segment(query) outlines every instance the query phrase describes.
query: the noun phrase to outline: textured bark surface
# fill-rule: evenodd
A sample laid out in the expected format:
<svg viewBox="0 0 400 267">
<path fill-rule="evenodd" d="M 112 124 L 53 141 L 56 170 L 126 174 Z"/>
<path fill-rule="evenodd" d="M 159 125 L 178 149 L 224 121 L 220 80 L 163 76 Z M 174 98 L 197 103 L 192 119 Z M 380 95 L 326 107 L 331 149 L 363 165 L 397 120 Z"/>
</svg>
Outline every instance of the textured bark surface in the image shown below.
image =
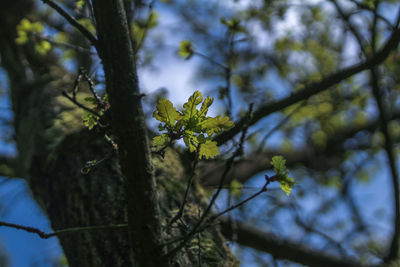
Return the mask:
<svg viewBox="0 0 400 267">
<path fill-rule="evenodd" d="M 106 82 L 106 90 L 109 96 L 112 132 L 118 146 L 119 161 L 124 179 L 124 186 L 127 192 L 127 213 L 128 217 L 130 242 L 139 266 L 170 266 L 163 258 L 165 251 L 160 245 L 164 240 L 161 229 L 158 197 L 156 193 L 156 186 L 153 167 L 150 160 L 150 152 L 147 137 L 144 114 L 143 114 L 134 53 L 122 0 L 109 1 L 105 0 L 93 0 L 93 6 L 98 36 L 97 51 L 102 61 Z"/>
<path fill-rule="evenodd" d="M 52 226 L 56 230 L 72 227 L 118 224 L 127 222 L 126 208 L 127 198 L 117 156 L 111 157 L 95 168 L 87 175 L 82 175 L 80 171 L 87 161 L 104 158 L 113 148 L 104 139 L 104 135 L 99 129 L 91 131 L 82 128 L 78 110 L 60 97 L 62 91 L 72 87 L 74 78 L 64 70 L 51 55 L 41 56 L 35 53 L 31 44 L 17 46 L 14 41 L 16 36 L 15 27 L 24 16 L 34 13 L 32 2 L 17 0 L 0 3 L 0 46 L 1 64 L 8 74 L 13 108 L 15 115 L 15 132 L 18 150 L 19 168 L 20 175 L 27 179 L 35 198 L 48 216 Z M 68 260 L 70 266 L 135 266 L 131 250 L 127 230 L 110 230 L 71 233 L 60 236 L 60 241 Z M 181 201 L 186 181 L 186 174 L 177 154 L 170 151 L 164 160 L 156 158 L 152 161 L 156 167 L 157 192 L 161 212 L 159 223 L 163 225 L 172 218 Z M 217 229 L 209 229 L 189 243 L 177 257 L 174 266 L 195 266 L 201 262 L 202 266 L 232 266 L 238 264 L 227 248 L 224 240 Z M 204 207 L 203 196 L 194 189 L 188 203 L 184 219 L 189 226 L 197 219 L 199 211 Z M 166 239 L 183 235 L 186 230 L 179 228 L 165 229 Z"/>
</svg>

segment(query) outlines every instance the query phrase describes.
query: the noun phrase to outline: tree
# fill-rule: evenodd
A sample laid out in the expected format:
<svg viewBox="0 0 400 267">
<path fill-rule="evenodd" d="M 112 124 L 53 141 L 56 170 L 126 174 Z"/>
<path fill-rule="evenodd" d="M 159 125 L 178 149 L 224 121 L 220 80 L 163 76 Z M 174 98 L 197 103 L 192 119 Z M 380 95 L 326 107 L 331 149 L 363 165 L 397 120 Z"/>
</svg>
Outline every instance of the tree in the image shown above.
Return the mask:
<svg viewBox="0 0 400 267">
<path fill-rule="evenodd" d="M 400 212 L 398 176 L 395 146 L 398 133 L 397 87 L 398 73 L 396 62 L 400 37 L 400 11 L 394 15 L 388 11 L 399 9 L 397 1 L 321 1 L 298 4 L 288 1 L 261 1 L 248 4 L 190 1 L 164 3 L 161 9 L 182 19 L 186 37 L 180 44 L 179 55 L 189 60 L 200 57 L 198 76 L 224 104 L 224 111 L 235 123 L 211 140 L 220 146 L 221 155 L 215 160 L 198 160 L 201 140 L 185 137 L 190 151 L 163 140 L 161 149 L 150 148 L 142 103 L 153 97 L 143 95 L 138 83 L 137 66 L 146 67 L 145 62 L 155 63 L 163 48 L 145 47 L 149 40 L 156 44 L 157 14 L 153 9 L 156 1 L 63 1 L 63 7 L 51 0 L 41 2 L 15 0 L 0 4 L 0 44 L 1 66 L 7 73 L 14 118 L 13 125 L 18 153 L 16 159 L 4 154 L 1 167 L 2 175 L 10 177 L 25 177 L 36 199 L 48 216 L 59 238 L 70 266 L 101 266 L 238 265 L 221 234 L 239 244 L 270 254 L 274 259 L 284 259 L 310 266 L 356 266 L 386 263 L 395 265 L 399 258 Z M 381 150 L 389 163 L 393 206 L 392 233 L 388 236 L 371 227 L 353 195 L 356 181 L 383 179 L 372 171 L 373 167 L 384 168 L 377 158 Z M 307 238 L 318 238 L 318 244 L 333 246 L 328 253 L 315 249 L 310 240 L 303 245 L 288 237 L 297 231 Z M 275 180 L 289 195 L 293 180 L 288 179 L 285 162 L 298 184 L 294 190 L 298 202 L 270 188 Z M 211 207 L 224 186 L 229 189 L 227 209 L 219 213 Z M 242 184 L 261 172 L 264 180 L 258 191 L 247 193 Z M 279 23 L 289 16 L 297 17 L 299 27 L 290 31 L 278 30 Z M 37 229 L 1 222 L 2 226 L 21 228 L 46 238 L 52 236 Z M 349 209 L 349 215 L 331 217 L 339 202 Z M 261 199 L 265 194 L 269 199 L 265 208 L 247 203 L 254 198 Z M 306 211 L 306 200 L 318 197 L 314 212 Z M 282 212 L 287 212 L 292 221 L 282 225 Z M 182 137 L 169 130 L 164 140 Z M 209 199 L 204 189 L 217 188 L 216 193 Z M 271 136 L 281 145 L 270 145 Z M 45 35 L 57 31 L 57 38 Z M 101 98 L 95 91 L 107 92 Z M 272 230 L 263 232 L 261 225 Z M 244 219 L 253 220 L 252 227 Z M 155 110 L 157 95 L 151 109 Z M 233 209 L 236 216 L 227 215 Z M 102 67 L 96 69 L 98 59 Z M 83 127 L 81 116 L 88 129 Z"/>
</svg>

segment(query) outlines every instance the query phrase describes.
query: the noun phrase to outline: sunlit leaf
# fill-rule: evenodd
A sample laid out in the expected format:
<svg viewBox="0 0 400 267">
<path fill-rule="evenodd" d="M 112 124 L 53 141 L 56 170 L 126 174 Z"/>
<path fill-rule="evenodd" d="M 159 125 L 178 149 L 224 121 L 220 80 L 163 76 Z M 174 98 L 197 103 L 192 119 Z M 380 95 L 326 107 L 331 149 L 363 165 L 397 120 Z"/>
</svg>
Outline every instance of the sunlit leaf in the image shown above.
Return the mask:
<svg viewBox="0 0 400 267">
<path fill-rule="evenodd" d="M 149 20 L 147 24 L 147 28 L 151 29 L 152 28 L 153 28 L 158 25 L 158 20 L 159 16 L 158 12 L 157 12 L 153 10 L 152 10 L 150 14 Z"/>
<path fill-rule="evenodd" d="M 200 117 L 205 117 L 207 115 L 208 109 L 212 104 L 214 100 L 213 98 L 208 96 L 204 101 L 205 102 L 203 102 L 198 115 Z"/>
<path fill-rule="evenodd" d="M 216 142 L 210 140 L 213 133 L 219 133 L 223 130 L 233 127 L 234 123 L 227 117 L 218 116 L 214 118 L 206 117 L 209 108 L 213 102 L 213 97 L 206 97 L 204 100 L 202 95 L 199 91 L 195 91 L 189 98 L 187 102 L 183 106 L 183 111 L 179 112 L 174 108 L 172 103 L 166 99 L 159 100 L 156 111 L 152 115 L 161 122 L 158 127 L 160 131 L 168 130 L 164 137 L 159 137 L 153 141 L 153 146 L 157 149 L 164 149 L 160 144 L 164 144 L 167 136 L 169 141 L 177 140 L 183 138 L 184 143 L 188 147 L 190 152 L 198 152 L 200 158 L 213 158 L 217 155 L 219 155 L 219 150 Z M 201 104 L 200 111 L 196 108 Z"/>
<path fill-rule="evenodd" d="M 15 39 L 16 43 L 20 45 L 25 44 L 28 40 L 29 33 L 30 34 L 39 34 L 43 32 L 44 28 L 44 26 L 39 22 L 32 22 L 25 18 L 20 21 L 20 23 L 16 26 L 17 32 L 17 38 Z M 39 50 L 44 53 L 48 51 L 43 51 L 51 44 L 46 41 L 49 44 L 40 44 Z"/>
<path fill-rule="evenodd" d="M 193 47 L 190 41 L 188 40 L 184 40 L 180 42 L 180 45 L 178 53 L 179 55 L 180 56 L 186 59 L 191 59 L 189 58 L 193 55 L 194 51 Z"/>
<path fill-rule="evenodd" d="M 242 194 L 242 190 L 241 190 L 243 186 L 243 184 L 237 180 L 235 178 L 230 184 L 230 190 L 232 194 L 235 198 L 239 198 Z"/>
<path fill-rule="evenodd" d="M 217 117 L 213 118 L 207 118 L 203 121 L 202 125 L 202 129 L 210 136 L 214 133 L 220 133 L 224 130 L 231 129 L 234 125 L 234 123 L 227 116 L 223 117 L 219 115 Z"/>
<path fill-rule="evenodd" d="M 286 169 L 286 165 L 285 167 L 286 161 L 282 156 L 274 156 L 271 161 L 270 164 L 274 167 L 274 171 L 279 174 L 284 172 Z"/>
<path fill-rule="evenodd" d="M 213 158 L 218 155 L 220 154 L 219 149 L 217 145 L 217 142 L 213 141 L 207 140 L 204 144 L 200 145 L 199 155 L 199 159 L 203 158 L 201 157 L 209 158 Z"/>
<path fill-rule="evenodd" d="M 158 120 L 167 124 L 171 126 L 174 125 L 175 121 L 180 119 L 180 115 L 178 111 L 174 108 L 172 103 L 168 100 L 166 99 L 160 99 L 157 104 L 157 109 L 153 114 L 154 117 Z"/>
<path fill-rule="evenodd" d="M 92 130 L 94 126 L 96 126 L 98 123 L 99 117 L 87 111 L 83 111 L 85 112 L 82 115 L 82 119 L 85 126 L 90 130 Z"/>
<path fill-rule="evenodd" d="M 163 134 L 159 136 L 155 136 L 153 139 L 153 143 L 152 144 L 156 149 L 160 149 L 166 145 L 169 140 L 169 137 L 165 134 Z"/>
<path fill-rule="evenodd" d="M 197 108 L 196 110 L 197 105 L 201 103 L 203 99 L 202 95 L 199 91 L 195 91 L 193 94 L 183 106 L 184 108 L 183 114 L 183 118 L 184 120 L 188 120 L 197 115 L 198 111 Z"/>
<path fill-rule="evenodd" d="M 41 41 L 37 43 L 36 43 L 34 47 L 36 52 L 37 52 L 41 55 L 45 55 L 50 49 L 51 51 L 51 44 L 47 41 Z"/>
<path fill-rule="evenodd" d="M 184 133 L 183 138 L 186 145 L 187 146 L 189 147 L 190 152 L 194 152 L 196 151 L 199 144 L 198 138 L 195 136 L 193 131 L 186 130 Z"/>
<path fill-rule="evenodd" d="M 277 177 L 278 181 L 280 184 L 281 189 L 288 195 L 289 195 L 293 187 L 296 183 L 293 178 L 288 177 L 288 171 L 286 168 L 286 160 L 281 156 L 274 156 L 271 161 L 270 163 L 273 167 Z"/>
<path fill-rule="evenodd" d="M 288 178 L 279 180 L 280 186 L 282 190 L 287 194 L 285 195 L 290 195 L 291 191 L 293 187 L 296 183 L 293 178 L 287 177 Z"/>
</svg>

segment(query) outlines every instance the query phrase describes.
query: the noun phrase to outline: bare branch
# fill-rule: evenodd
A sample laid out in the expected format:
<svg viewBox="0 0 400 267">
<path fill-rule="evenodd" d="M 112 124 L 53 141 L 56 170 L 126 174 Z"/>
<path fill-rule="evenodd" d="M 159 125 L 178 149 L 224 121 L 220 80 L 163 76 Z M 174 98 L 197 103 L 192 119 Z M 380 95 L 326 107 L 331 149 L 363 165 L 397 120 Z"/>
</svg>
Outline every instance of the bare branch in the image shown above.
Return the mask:
<svg viewBox="0 0 400 267">
<path fill-rule="evenodd" d="M 92 110 L 89 108 L 88 108 L 80 103 L 75 99 L 74 98 L 69 96 L 64 90 L 62 93 L 62 95 L 68 99 L 73 103 L 84 110 L 96 116 L 100 117 L 100 115 L 96 112 Z"/>
<path fill-rule="evenodd" d="M 42 0 L 42 2 L 48 5 L 52 8 L 63 17 L 74 27 L 80 32 L 89 40 L 92 45 L 96 47 L 97 45 L 97 40 L 95 36 L 81 24 L 74 18 L 66 12 L 63 8 L 53 1 L 51 0 Z"/>
<path fill-rule="evenodd" d="M 363 62 L 357 64 L 339 71 L 329 76 L 318 82 L 306 85 L 304 89 L 298 91 L 283 99 L 275 101 L 260 107 L 259 109 L 255 111 L 251 120 L 249 121 L 245 118 L 243 118 L 237 122 L 234 128 L 221 134 L 214 139 L 220 145 L 230 140 L 241 131 L 245 124 L 253 125 L 261 119 L 273 113 L 283 109 L 328 89 L 332 86 L 356 74 L 369 69 L 382 63 L 388 56 L 392 50 L 396 49 L 400 41 L 400 30 L 396 29 L 381 50 L 376 53 L 371 57 Z"/>
<path fill-rule="evenodd" d="M 379 111 L 380 125 L 381 130 L 385 138 L 384 146 L 389 162 L 393 187 L 393 196 L 395 204 L 394 209 L 395 216 L 394 221 L 394 232 L 390 248 L 389 253 L 384 261 L 390 262 L 392 260 L 397 258 L 399 254 L 400 225 L 400 202 L 399 195 L 400 191 L 398 177 L 398 173 L 395 156 L 393 149 L 393 141 L 388 128 L 388 120 L 384 104 L 379 87 L 377 69 L 373 68 L 371 71 L 371 80 L 374 97 L 375 97 Z"/>
<path fill-rule="evenodd" d="M 280 259 L 285 259 L 299 263 L 307 266 L 316 267 L 324 266 L 325 267 L 359 267 L 366 266 L 359 262 L 341 257 L 341 258 L 330 255 L 320 251 L 316 251 L 301 244 L 281 238 L 273 234 L 264 232 L 248 224 L 237 221 L 233 223 L 225 218 L 220 219 L 221 231 L 226 238 L 230 239 L 234 236 L 237 243 L 257 250 L 266 252 L 270 254 L 275 258 Z M 235 229 L 232 229 L 232 225 L 234 225 Z"/>
<path fill-rule="evenodd" d="M 63 234 L 75 233 L 80 232 L 99 230 L 108 230 L 127 229 L 128 225 L 126 224 L 104 225 L 95 226 L 81 227 L 66 228 L 66 229 L 59 230 L 49 233 L 47 233 L 37 228 L 28 226 L 1 221 L 0 222 L 0 228 L 1 226 L 13 228 L 18 230 L 22 230 L 31 233 L 36 234 L 41 238 L 46 239 Z"/>
<path fill-rule="evenodd" d="M 256 174 L 267 169 L 272 156 L 279 154 L 285 157 L 287 161 L 287 166 L 293 166 L 296 164 L 303 164 L 312 169 L 317 170 L 327 170 L 330 168 L 336 168 L 339 163 L 338 157 L 346 151 L 343 145 L 345 141 L 353 137 L 358 133 L 363 131 L 374 132 L 380 125 L 380 119 L 378 118 L 362 125 L 348 125 L 329 135 L 326 144 L 325 151 L 330 151 L 329 157 L 319 158 L 315 153 L 313 147 L 308 146 L 304 148 L 290 151 L 283 151 L 269 148 L 262 152 L 256 152 L 246 156 L 247 157 L 235 163 L 224 184 L 229 184 L 233 179 L 242 182 L 246 181 Z M 212 187 L 217 185 L 224 169 L 224 162 L 212 161 L 199 166 L 200 174 L 199 180 L 203 187 Z M 393 120 L 400 118 L 400 110 L 394 112 L 388 119 Z M 370 144 L 365 147 L 362 145 L 353 148 L 355 149 L 362 149 L 371 148 Z"/>
</svg>

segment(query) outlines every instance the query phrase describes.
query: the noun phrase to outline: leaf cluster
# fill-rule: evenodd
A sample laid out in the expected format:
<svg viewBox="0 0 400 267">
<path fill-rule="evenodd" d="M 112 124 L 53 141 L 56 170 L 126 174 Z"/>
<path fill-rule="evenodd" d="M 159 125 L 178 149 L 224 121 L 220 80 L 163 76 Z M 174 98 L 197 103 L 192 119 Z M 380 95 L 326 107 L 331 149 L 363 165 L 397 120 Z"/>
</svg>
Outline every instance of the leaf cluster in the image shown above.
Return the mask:
<svg viewBox="0 0 400 267">
<path fill-rule="evenodd" d="M 18 45 L 22 45 L 28 42 L 30 37 L 35 36 L 39 36 L 44 30 L 44 26 L 39 22 L 32 22 L 25 18 L 20 21 L 20 22 L 17 26 L 17 37 L 15 40 Z M 44 40 L 40 40 L 35 43 L 34 47 L 35 51 L 42 55 L 46 54 L 51 48 L 51 45 L 48 41 Z"/>
<path fill-rule="evenodd" d="M 95 114 L 86 110 L 83 112 L 82 116 L 82 120 L 85 126 L 91 131 L 94 127 L 100 123 L 101 118 L 105 113 L 107 109 L 109 109 L 108 99 L 108 95 L 106 93 L 100 100 L 100 101 L 94 97 L 86 97 L 84 100 L 88 103 L 95 106 L 91 109 L 96 112 L 98 115 Z"/>
<path fill-rule="evenodd" d="M 242 26 L 240 25 L 241 21 L 237 18 L 227 19 L 224 17 L 223 16 L 220 20 L 220 23 L 227 26 L 228 29 L 230 33 L 232 33 L 243 32 L 244 30 Z"/>
<path fill-rule="evenodd" d="M 212 104 L 214 99 L 210 97 L 203 98 L 202 94 L 196 90 L 184 105 L 182 111 L 178 111 L 168 99 L 160 99 L 157 104 L 156 110 L 153 115 L 157 120 L 161 122 L 158 130 L 167 132 L 153 138 L 153 147 L 158 151 L 162 151 L 176 140 L 183 139 L 190 152 L 197 152 L 199 159 L 204 158 L 213 158 L 219 154 L 219 149 L 216 142 L 212 140 L 213 135 L 221 133 L 222 131 L 233 127 L 234 123 L 227 117 L 220 116 L 212 117 L 207 116 L 208 110 Z M 200 109 L 197 108 L 201 104 Z"/>
<path fill-rule="evenodd" d="M 194 53 L 194 49 L 192 43 L 188 40 L 182 40 L 180 43 L 179 50 L 178 52 L 179 56 L 185 58 L 186 60 L 190 59 L 193 55 Z"/>
<path fill-rule="evenodd" d="M 296 183 L 292 177 L 291 179 L 288 175 L 289 172 L 286 167 L 286 160 L 281 156 L 273 156 L 271 162 L 269 163 L 273 166 L 275 173 L 274 180 L 278 181 L 280 184 L 281 189 L 289 196 L 293 187 Z"/>
</svg>

